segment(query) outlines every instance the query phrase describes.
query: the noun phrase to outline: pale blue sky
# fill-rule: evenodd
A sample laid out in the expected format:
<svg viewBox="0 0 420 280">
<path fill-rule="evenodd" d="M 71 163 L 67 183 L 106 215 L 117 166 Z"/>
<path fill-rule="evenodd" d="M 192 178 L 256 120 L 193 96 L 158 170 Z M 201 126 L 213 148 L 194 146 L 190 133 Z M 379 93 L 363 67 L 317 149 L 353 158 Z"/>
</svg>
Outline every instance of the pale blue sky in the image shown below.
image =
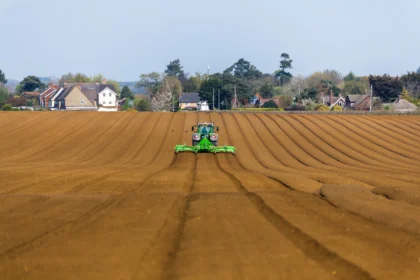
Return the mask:
<svg viewBox="0 0 420 280">
<path fill-rule="evenodd" d="M 301 1 L 263 0 L 254 1 L 240 0 L 214 0 L 210 1 L 190 0 L 155 0 L 151 1 L 137 0 L 74 0 L 70 1 L 52 0 L 0 0 L 0 22 L 2 38 L 0 45 L 0 68 L 10 78 L 22 79 L 26 75 L 59 76 L 67 72 L 81 72 L 90 75 L 97 73 L 122 81 L 135 81 L 140 74 L 155 71 L 162 72 L 171 59 L 180 58 L 186 72 L 206 72 L 209 63 L 213 72 L 222 71 L 240 58 L 245 58 L 262 71 L 271 73 L 277 69 L 282 51 L 289 53 L 294 62 L 293 74 L 308 75 L 316 70 L 335 69 L 344 74 L 352 70 L 359 75 L 388 73 L 392 75 L 404 74 L 408 70 L 415 71 L 420 65 L 420 0 L 359 0 L 347 1 L 333 0 Z"/>
</svg>

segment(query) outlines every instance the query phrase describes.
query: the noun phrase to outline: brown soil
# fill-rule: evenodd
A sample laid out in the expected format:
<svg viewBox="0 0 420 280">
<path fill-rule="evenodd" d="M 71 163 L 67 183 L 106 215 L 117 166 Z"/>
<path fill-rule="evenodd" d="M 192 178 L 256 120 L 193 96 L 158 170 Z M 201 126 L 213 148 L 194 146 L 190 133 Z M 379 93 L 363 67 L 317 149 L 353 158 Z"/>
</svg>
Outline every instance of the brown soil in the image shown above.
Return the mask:
<svg viewBox="0 0 420 280">
<path fill-rule="evenodd" d="M 0 112 L 0 279 L 420 279 L 420 118 L 415 116 L 341 116 L 205 113 L 176 113 Z M 191 125 L 198 121 L 214 121 L 220 128 L 220 144 L 234 145 L 237 149 L 236 155 L 220 154 L 173 154 L 175 144 L 191 143 Z"/>
</svg>

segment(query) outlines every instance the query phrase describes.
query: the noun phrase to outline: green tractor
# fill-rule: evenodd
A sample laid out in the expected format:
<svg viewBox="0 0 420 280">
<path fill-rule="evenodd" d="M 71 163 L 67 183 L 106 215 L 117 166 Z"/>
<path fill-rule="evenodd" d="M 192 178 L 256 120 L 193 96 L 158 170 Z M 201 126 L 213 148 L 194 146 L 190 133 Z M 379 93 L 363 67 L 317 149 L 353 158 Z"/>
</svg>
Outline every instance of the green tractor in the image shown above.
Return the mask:
<svg viewBox="0 0 420 280">
<path fill-rule="evenodd" d="M 212 123 L 200 122 L 196 125 L 192 126 L 192 132 L 196 131 L 192 135 L 192 146 L 182 145 L 175 145 L 175 153 L 182 152 L 207 153 L 230 153 L 234 154 L 236 149 L 232 146 L 218 146 L 218 134 L 219 128 Z"/>
</svg>

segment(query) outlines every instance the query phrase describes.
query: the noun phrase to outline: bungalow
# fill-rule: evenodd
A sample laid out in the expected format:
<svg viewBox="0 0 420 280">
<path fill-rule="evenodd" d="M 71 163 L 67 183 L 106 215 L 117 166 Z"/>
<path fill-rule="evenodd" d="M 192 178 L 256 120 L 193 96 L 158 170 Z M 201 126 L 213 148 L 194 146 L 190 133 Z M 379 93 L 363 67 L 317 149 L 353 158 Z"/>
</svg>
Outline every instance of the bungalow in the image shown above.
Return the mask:
<svg viewBox="0 0 420 280">
<path fill-rule="evenodd" d="M 201 100 L 199 93 L 182 93 L 179 99 L 179 106 L 181 110 L 190 109 L 197 109 L 198 105 L 198 104 Z"/>
<path fill-rule="evenodd" d="M 370 100 L 371 100 L 370 94 L 359 95 L 355 95 L 354 94 L 350 95 L 347 95 L 345 102 L 346 107 L 356 110 L 369 110 L 371 104 Z M 372 106 L 377 103 L 381 101 L 379 97 L 373 97 L 372 100 Z"/>
<path fill-rule="evenodd" d="M 412 112 L 418 109 L 418 107 L 414 104 L 404 99 L 399 98 L 397 101 L 393 102 L 391 108 L 395 111 L 403 113 L 408 112 Z"/>
</svg>

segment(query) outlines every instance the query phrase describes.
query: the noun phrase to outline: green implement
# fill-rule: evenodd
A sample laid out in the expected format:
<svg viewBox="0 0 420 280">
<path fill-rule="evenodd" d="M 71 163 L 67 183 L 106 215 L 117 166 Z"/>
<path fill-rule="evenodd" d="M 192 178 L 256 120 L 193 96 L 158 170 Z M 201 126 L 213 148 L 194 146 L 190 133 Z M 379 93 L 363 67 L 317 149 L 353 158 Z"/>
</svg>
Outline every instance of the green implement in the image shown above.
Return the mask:
<svg viewBox="0 0 420 280">
<path fill-rule="evenodd" d="M 218 146 L 218 135 L 215 131 L 220 130 L 212 123 L 197 123 L 197 125 L 191 127 L 194 133 L 194 128 L 198 128 L 192 136 L 192 146 L 182 145 L 176 145 L 174 149 L 175 153 L 182 152 L 207 153 L 230 153 L 235 154 L 236 148 L 232 146 Z"/>
</svg>

